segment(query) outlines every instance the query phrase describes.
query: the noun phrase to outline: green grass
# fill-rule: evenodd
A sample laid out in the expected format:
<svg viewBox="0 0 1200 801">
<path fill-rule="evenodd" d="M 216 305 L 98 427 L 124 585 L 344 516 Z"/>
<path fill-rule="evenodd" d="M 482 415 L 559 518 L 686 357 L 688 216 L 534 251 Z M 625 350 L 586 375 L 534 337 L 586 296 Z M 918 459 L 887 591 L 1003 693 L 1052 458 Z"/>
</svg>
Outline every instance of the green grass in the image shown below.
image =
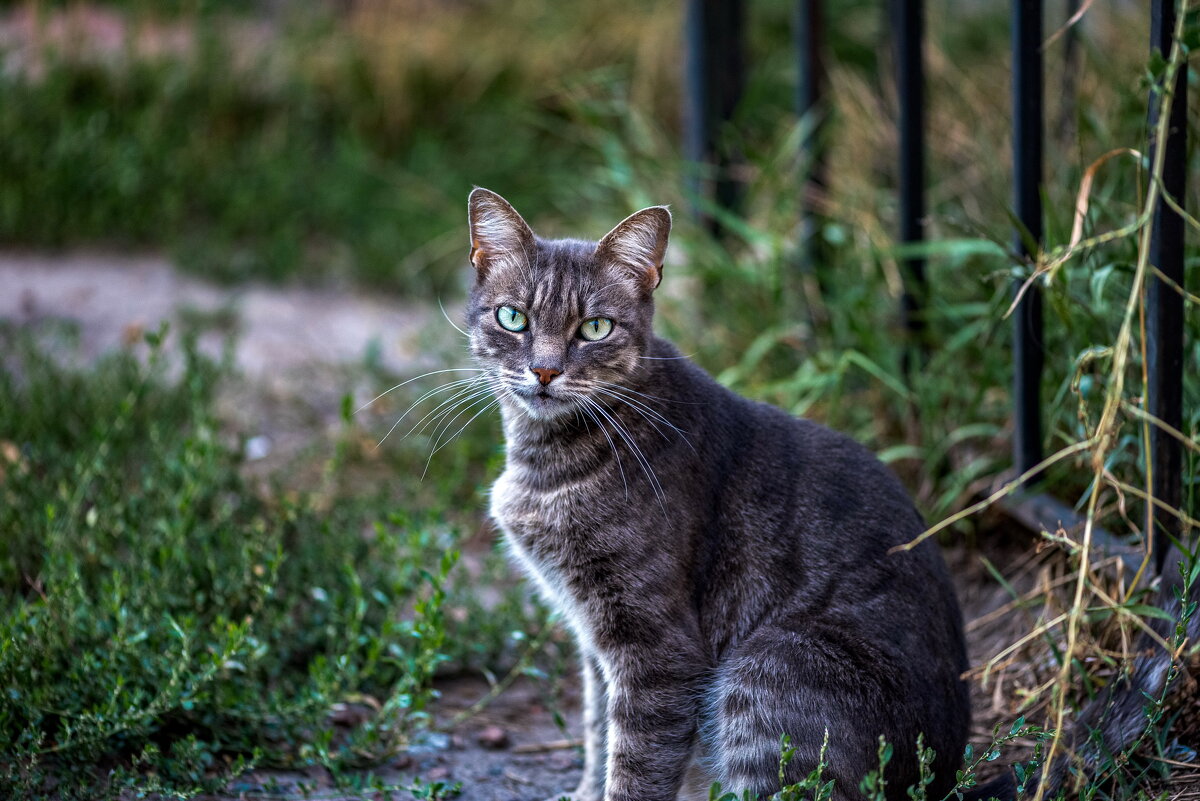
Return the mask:
<svg viewBox="0 0 1200 801">
<path fill-rule="evenodd" d="M 136 247 L 167 250 L 184 266 L 218 279 L 285 278 L 368 283 L 426 297 L 458 286 L 464 197 L 476 183 L 497 186 L 535 214 L 559 204 L 566 214 L 584 207 L 567 189 L 591 156 L 560 125 L 566 108 L 560 81 L 544 88 L 542 75 L 508 57 L 520 25 L 547 23 L 547 37 L 579 26 L 565 13 L 545 14 L 537 3 L 522 3 L 505 13 L 482 5 L 464 12 L 369 17 L 351 26 L 310 8 L 268 21 L 265 47 L 244 20 L 201 14 L 185 17 L 194 36 L 181 52 L 143 55 L 136 23 L 125 31 L 127 52 L 94 57 L 72 45 L 44 47 L 40 70 L 6 70 L 0 78 L 0 243 L 11 245 Z M 480 42 L 470 62 L 448 63 L 421 42 L 451 24 Z M 576 56 L 575 76 L 606 57 L 611 45 Z M 604 7 L 632 14 L 632 3 L 611 2 Z"/>
</svg>

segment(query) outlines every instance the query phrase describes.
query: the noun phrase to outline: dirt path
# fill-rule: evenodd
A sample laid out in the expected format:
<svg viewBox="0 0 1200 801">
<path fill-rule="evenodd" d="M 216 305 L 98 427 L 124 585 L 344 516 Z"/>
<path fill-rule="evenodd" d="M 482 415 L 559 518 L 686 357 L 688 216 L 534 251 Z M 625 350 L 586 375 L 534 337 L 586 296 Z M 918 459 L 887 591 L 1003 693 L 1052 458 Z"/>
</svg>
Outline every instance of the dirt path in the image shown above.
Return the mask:
<svg viewBox="0 0 1200 801">
<path fill-rule="evenodd" d="M 540 689 L 528 680 L 519 681 L 484 708 L 458 725 L 450 725 L 457 715 L 488 694 L 488 686 L 482 679 L 458 678 L 438 683 L 442 697 L 435 709 L 438 730 L 425 736 L 412 750 L 374 772 L 384 783 L 407 787 L 415 777 L 426 783 L 462 784 L 461 801 L 544 801 L 576 787 L 583 763 L 573 740 L 564 737 Z M 232 801 L 243 798 L 299 799 L 312 798 L 330 801 L 359 798 L 333 789 L 331 779 L 323 769 L 307 771 L 254 771 L 231 783 L 227 796 L 208 797 L 202 801 Z M 568 684 L 560 708 L 570 731 L 578 734 L 578 691 Z"/>
<path fill-rule="evenodd" d="M 236 364 L 245 377 L 268 385 L 315 366 L 360 363 L 369 356 L 386 369 L 400 374 L 421 363 L 418 339 L 432 312 L 390 298 L 347 291 L 255 285 L 224 287 L 178 273 L 166 260 L 154 257 L 130 257 L 91 253 L 73 253 L 64 255 L 0 254 L 0 317 L 22 324 L 48 319 L 66 319 L 78 324 L 83 358 L 90 358 L 134 340 L 166 319 L 177 328 L 189 318 L 224 316 L 239 331 Z"/>
<path fill-rule="evenodd" d="M 201 350 L 219 358 L 231 332 L 235 334 L 234 366 L 241 379 L 225 387 L 220 403 L 222 417 L 247 440 L 247 460 L 263 473 L 285 463 L 312 442 L 315 435 L 339 425 L 342 393 L 352 392 L 357 403 L 364 403 L 378 392 L 378 382 L 367 380 L 365 367 L 395 375 L 413 375 L 441 364 L 436 338 L 451 329 L 438 311 L 384 295 L 327 289 L 260 285 L 222 286 L 180 273 L 166 260 L 152 256 L 127 256 L 93 252 L 61 254 L 0 253 L 0 320 L 28 326 L 62 321 L 77 330 L 78 346 L 69 357 L 86 364 L 106 353 L 135 342 L 167 321 L 174 336 L 191 327 L 199 331 Z"/>
</svg>

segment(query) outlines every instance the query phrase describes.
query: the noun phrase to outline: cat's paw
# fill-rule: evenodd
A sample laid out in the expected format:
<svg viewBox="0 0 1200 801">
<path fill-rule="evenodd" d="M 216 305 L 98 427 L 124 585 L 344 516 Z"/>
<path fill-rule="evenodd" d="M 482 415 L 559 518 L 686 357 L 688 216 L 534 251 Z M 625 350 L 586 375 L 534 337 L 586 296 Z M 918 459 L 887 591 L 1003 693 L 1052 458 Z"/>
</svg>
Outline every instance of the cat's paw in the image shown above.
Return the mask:
<svg viewBox="0 0 1200 801">
<path fill-rule="evenodd" d="M 557 793 L 544 801 L 602 801 L 602 793 L 595 791 L 590 788 L 577 788 L 575 791 L 569 792 Z"/>
</svg>

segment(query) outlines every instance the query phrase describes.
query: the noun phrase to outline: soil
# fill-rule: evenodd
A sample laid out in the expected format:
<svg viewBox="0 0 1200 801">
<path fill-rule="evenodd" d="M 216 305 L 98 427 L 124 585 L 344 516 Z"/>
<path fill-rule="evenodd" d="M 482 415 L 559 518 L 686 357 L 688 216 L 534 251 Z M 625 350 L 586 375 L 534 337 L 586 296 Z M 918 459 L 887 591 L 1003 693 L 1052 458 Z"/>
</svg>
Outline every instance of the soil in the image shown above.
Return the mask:
<svg viewBox="0 0 1200 801">
<path fill-rule="evenodd" d="M 373 772 L 384 783 L 406 787 L 416 778 L 427 784 L 463 785 L 457 798 L 472 801 L 544 801 L 576 787 L 583 763 L 576 744 L 558 727 L 539 687 L 525 679 L 517 682 L 486 707 L 457 725 L 450 725 L 454 718 L 488 695 L 489 686 L 482 678 L 460 677 L 438 683 L 442 696 L 436 707 L 437 728 L 396 761 Z M 321 768 L 306 772 L 254 771 L 231 783 L 228 796 L 210 797 L 207 801 L 231 801 L 242 798 L 314 798 L 334 800 L 359 798 L 333 789 L 330 776 Z M 561 700 L 569 731 L 578 731 L 578 690 L 569 684 Z M 395 797 L 409 797 L 399 792 Z"/>
</svg>

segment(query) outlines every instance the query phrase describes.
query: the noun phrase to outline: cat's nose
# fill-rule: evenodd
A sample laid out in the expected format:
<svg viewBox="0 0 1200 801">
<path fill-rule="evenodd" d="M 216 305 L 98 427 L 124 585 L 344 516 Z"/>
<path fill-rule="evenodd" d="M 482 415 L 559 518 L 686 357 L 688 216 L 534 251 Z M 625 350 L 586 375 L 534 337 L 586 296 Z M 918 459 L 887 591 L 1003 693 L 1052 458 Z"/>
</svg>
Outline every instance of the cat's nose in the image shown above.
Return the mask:
<svg viewBox="0 0 1200 801">
<path fill-rule="evenodd" d="M 539 383 L 544 386 L 549 385 L 554 378 L 560 375 L 562 371 L 554 368 L 534 367 L 530 367 L 531 371 L 537 375 Z"/>
</svg>

